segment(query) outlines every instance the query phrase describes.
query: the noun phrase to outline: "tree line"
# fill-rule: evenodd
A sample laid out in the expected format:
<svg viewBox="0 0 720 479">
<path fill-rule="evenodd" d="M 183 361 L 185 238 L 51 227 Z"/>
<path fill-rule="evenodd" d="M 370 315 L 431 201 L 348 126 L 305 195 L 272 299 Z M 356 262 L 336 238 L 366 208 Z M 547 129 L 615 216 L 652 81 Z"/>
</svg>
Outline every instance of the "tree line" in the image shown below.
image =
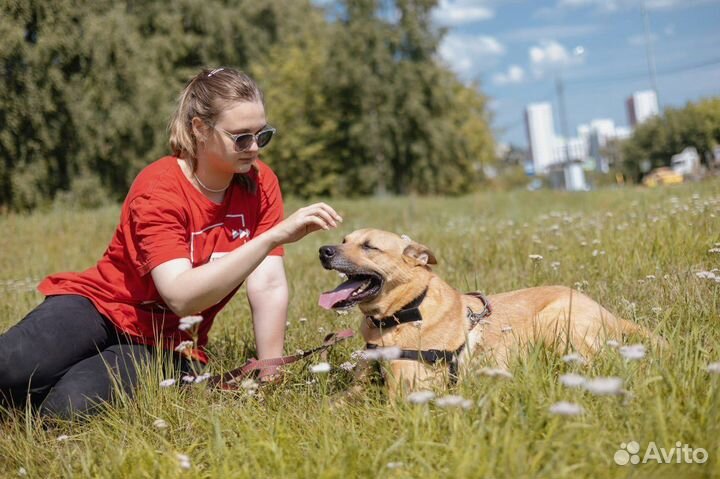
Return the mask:
<svg viewBox="0 0 720 479">
<path fill-rule="evenodd" d="M 264 91 L 269 122 L 278 129 L 279 136 L 262 156 L 278 174 L 285 193 L 302 197 L 383 194 L 460 194 L 474 190 L 483 179 L 482 168 L 495 154 L 486 99 L 476 85 L 465 85 L 439 60 L 438 48 L 443 32 L 433 26 L 429 16 L 437 0 L 339 0 L 324 9 L 307 0 L 172 0 L 54 0 L 0 0 L 0 167 L 0 210 L 28 210 L 57 201 L 74 201 L 88 206 L 108 200 L 122 200 L 138 170 L 169 152 L 167 126 L 176 98 L 187 80 L 202 67 L 226 65 L 243 69 L 252 75 Z"/>
</svg>

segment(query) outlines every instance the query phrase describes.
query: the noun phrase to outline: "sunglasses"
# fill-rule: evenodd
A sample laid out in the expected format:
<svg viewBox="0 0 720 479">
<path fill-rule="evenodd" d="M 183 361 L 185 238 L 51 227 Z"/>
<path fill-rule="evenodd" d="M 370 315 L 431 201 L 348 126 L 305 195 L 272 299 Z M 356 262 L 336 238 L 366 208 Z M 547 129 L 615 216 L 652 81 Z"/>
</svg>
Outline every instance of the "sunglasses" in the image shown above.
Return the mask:
<svg viewBox="0 0 720 479">
<path fill-rule="evenodd" d="M 219 127 L 212 127 L 227 135 L 233 142 L 237 151 L 245 151 L 251 148 L 253 142 L 257 142 L 258 148 L 264 148 L 271 140 L 277 129 L 268 126 L 256 134 L 250 133 L 233 134 Z"/>
</svg>

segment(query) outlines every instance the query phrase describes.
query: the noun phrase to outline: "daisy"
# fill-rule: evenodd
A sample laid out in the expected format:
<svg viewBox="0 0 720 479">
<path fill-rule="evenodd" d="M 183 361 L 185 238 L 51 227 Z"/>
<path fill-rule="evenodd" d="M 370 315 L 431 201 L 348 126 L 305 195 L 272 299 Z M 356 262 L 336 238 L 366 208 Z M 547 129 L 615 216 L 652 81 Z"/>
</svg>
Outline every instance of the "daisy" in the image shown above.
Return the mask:
<svg viewBox="0 0 720 479">
<path fill-rule="evenodd" d="M 341 364 L 340 363 L 339 368 L 348 371 L 352 371 L 356 366 L 356 364 L 351 362 L 345 362 Z"/>
<path fill-rule="evenodd" d="M 578 353 L 574 352 L 569 354 L 562 356 L 562 360 L 567 363 L 576 363 L 582 365 L 586 364 L 587 361 Z"/>
<path fill-rule="evenodd" d="M 584 376 L 572 373 L 567 374 L 559 376 L 560 383 L 567 387 L 572 388 L 577 388 L 583 386 L 587 380 Z"/>
<path fill-rule="evenodd" d="M 543 256 L 538 254 L 531 254 L 528 256 L 532 261 L 537 262 L 543 260 Z"/>
<path fill-rule="evenodd" d="M 331 366 L 329 363 L 325 362 L 321 362 L 310 367 L 310 371 L 313 373 L 327 373 L 331 370 Z"/>
<path fill-rule="evenodd" d="M 177 352 L 183 352 L 185 349 L 190 348 L 194 345 L 193 341 L 187 340 L 180 342 L 174 349 Z"/>
<path fill-rule="evenodd" d="M 178 329 L 183 330 L 181 331 L 186 331 L 196 325 L 203 321 L 203 317 L 198 315 L 193 316 L 187 316 L 180 319 Z"/>
<path fill-rule="evenodd" d="M 407 397 L 407 402 L 414 404 L 424 404 L 430 401 L 435 398 L 435 394 L 431 391 L 425 390 L 417 391 L 410 393 Z"/>
<path fill-rule="evenodd" d="M 620 354 L 627 360 L 636 360 L 641 359 L 645 356 L 646 352 L 645 346 L 641 344 L 636 344 L 620 347 L 619 350 Z"/>
<path fill-rule="evenodd" d="M 435 404 L 440 407 L 460 407 L 464 409 L 469 409 L 472 405 L 472 401 L 461 396 L 457 395 L 447 395 L 442 397 L 435 399 Z"/>
<path fill-rule="evenodd" d="M 189 456 L 188 456 L 184 454 L 177 453 L 176 456 L 177 461 L 178 459 L 179 466 L 183 469 L 187 470 L 191 468 L 191 464 Z"/>
<path fill-rule="evenodd" d="M 562 401 L 552 405 L 549 409 L 550 413 L 557 415 L 571 416 L 583 414 L 584 410 L 582 406 L 570 402 Z"/>
<path fill-rule="evenodd" d="M 401 351 L 399 347 L 392 347 L 369 349 L 363 352 L 366 359 L 371 360 L 391 360 L 398 359 L 401 355 Z"/>
<path fill-rule="evenodd" d="M 165 388 L 173 386 L 176 382 L 176 380 L 172 378 L 161 381 L 159 384 L 160 386 L 161 387 Z"/>
<path fill-rule="evenodd" d="M 153 422 L 153 426 L 158 429 L 166 429 L 168 426 L 167 422 L 164 420 L 162 419 L 158 419 Z"/>
<path fill-rule="evenodd" d="M 583 386 L 585 390 L 596 395 L 619 395 L 622 391 L 623 380 L 618 377 L 598 377 L 596 378 L 587 380 Z"/>
</svg>

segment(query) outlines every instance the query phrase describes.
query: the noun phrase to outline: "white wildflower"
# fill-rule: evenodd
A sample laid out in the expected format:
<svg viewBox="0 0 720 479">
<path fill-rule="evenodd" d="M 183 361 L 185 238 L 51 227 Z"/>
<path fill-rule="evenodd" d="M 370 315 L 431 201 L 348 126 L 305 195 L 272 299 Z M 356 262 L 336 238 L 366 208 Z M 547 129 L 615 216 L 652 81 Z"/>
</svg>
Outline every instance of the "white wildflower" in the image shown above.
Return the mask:
<svg viewBox="0 0 720 479">
<path fill-rule="evenodd" d="M 189 340 L 185 340 L 180 343 L 175 347 L 175 351 L 180 353 L 184 351 L 185 349 L 190 348 L 193 346 L 194 342 Z"/>
<path fill-rule="evenodd" d="M 396 469 L 401 468 L 405 465 L 401 462 L 390 462 L 386 464 L 386 467 L 389 469 Z"/>
<path fill-rule="evenodd" d="M 431 391 L 425 390 L 416 391 L 411 393 L 407 396 L 407 401 L 413 404 L 424 404 L 430 401 L 435 398 L 435 394 Z"/>
<path fill-rule="evenodd" d="M 329 363 L 325 362 L 321 362 L 310 367 L 310 371 L 313 373 L 327 373 L 331 370 L 331 366 Z"/>
<path fill-rule="evenodd" d="M 557 415 L 571 416 L 583 414 L 584 410 L 582 406 L 570 402 L 562 401 L 552 405 L 549 409 L 550 413 Z"/>
<path fill-rule="evenodd" d="M 195 315 L 193 316 L 187 316 L 180 319 L 178 329 L 185 331 L 189 329 L 203 321 L 203 317 L 199 315 Z"/>
<path fill-rule="evenodd" d="M 196 378 L 195 376 L 195 383 L 200 383 L 210 378 L 211 375 L 208 373 L 204 373 L 200 375 L 199 374 Z"/>
<path fill-rule="evenodd" d="M 69 438 L 69 436 L 67 435 L 61 435 L 56 438 L 56 440 L 59 442 L 63 442 L 68 440 Z"/>
<path fill-rule="evenodd" d="M 654 307 L 650 310 L 655 314 L 658 315 L 662 312 L 662 308 L 660 307 Z"/>
<path fill-rule="evenodd" d="M 307 318 L 306 317 L 302 317 L 297 320 L 301 323 L 305 323 L 307 320 Z"/>
<path fill-rule="evenodd" d="M 258 389 L 259 385 L 257 381 L 256 381 L 252 378 L 246 378 L 241 382 L 240 386 L 247 391 L 254 391 Z"/>
<path fill-rule="evenodd" d="M 364 351 L 364 357 L 369 360 L 393 360 L 398 359 L 401 355 L 401 349 L 395 346 L 382 348 L 370 349 Z"/>
<path fill-rule="evenodd" d="M 624 346 L 619 348 L 620 354 L 627 360 L 634 360 L 641 359 L 645 356 L 646 352 L 645 346 L 641 344 L 634 344 L 632 345 Z"/>
<path fill-rule="evenodd" d="M 543 256 L 538 254 L 531 254 L 528 256 L 532 261 L 537 262 L 543 260 Z"/>
<path fill-rule="evenodd" d="M 610 339 L 611 340 L 607 340 L 606 343 L 609 347 L 615 348 L 619 347 L 620 343 L 616 340 Z"/>
<path fill-rule="evenodd" d="M 183 382 L 188 383 L 194 383 L 195 381 L 195 376 L 191 375 L 185 375 L 181 378 Z"/>
<path fill-rule="evenodd" d="M 587 361 L 578 353 L 574 352 L 569 354 L 562 356 L 562 360 L 567 363 L 574 363 L 582 365 L 586 364 Z"/>
<path fill-rule="evenodd" d="M 583 386 L 587 380 L 584 376 L 572 373 L 564 374 L 559 377 L 560 382 L 565 386 L 571 388 L 577 388 Z"/>
<path fill-rule="evenodd" d="M 153 426 L 158 429 L 166 429 L 168 426 L 167 422 L 164 420 L 162 419 L 158 419 L 153 422 Z"/>
<path fill-rule="evenodd" d="M 716 253 L 714 254 L 720 253 L 720 248 L 716 247 L 715 247 L 708 250 L 708 253 Z"/>
<path fill-rule="evenodd" d="M 176 458 L 180 467 L 183 469 L 187 470 L 191 468 L 191 464 L 189 456 L 188 456 L 184 454 L 177 453 Z"/>
<path fill-rule="evenodd" d="M 584 389 L 593 394 L 598 395 L 616 395 L 621 393 L 623 381 L 618 377 L 599 377 L 587 380 L 584 385 Z"/>
<path fill-rule="evenodd" d="M 558 270 L 560 266 L 561 263 L 557 261 L 553 261 L 551 264 L 551 268 L 554 270 Z"/>
<path fill-rule="evenodd" d="M 656 279 L 656 276 L 651 274 L 650 275 L 646 275 L 645 279 L 651 281 Z"/>
<path fill-rule="evenodd" d="M 318 332 L 322 334 L 323 333 L 325 332 L 325 328 L 321 326 L 322 327 L 318 327 Z"/>
<path fill-rule="evenodd" d="M 23 477 L 27 476 L 27 471 L 24 467 L 20 467 L 18 471 L 18 475 Z"/>
<path fill-rule="evenodd" d="M 447 395 L 442 397 L 435 399 L 435 404 L 439 407 L 459 407 L 465 409 L 469 409 L 472 405 L 472 401 L 461 396 L 457 395 Z"/>
<path fill-rule="evenodd" d="M 716 362 L 708 364 L 707 369 L 706 367 L 707 372 L 715 374 L 720 374 L 720 362 Z"/>
<path fill-rule="evenodd" d="M 356 366 L 356 364 L 348 361 L 349 362 L 345 362 L 339 365 L 339 368 L 344 370 L 347 371 L 352 371 Z"/>
<path fill-rule="evenodd" d="M 513 377 L 512 373 L 504 369 L 498 368 L 483 368 L 479 372 L 481 375 L 485 375 L 491 377 L 499 377 L 503 378 L 512 379 Z"/>
<path fill-rule="evenodd" d="M 712 271 L 701 271 L 696 273 L 696 276 L 701 279 L 715 280 L 716 281 L 719 279 L 717 275 Z"/>
<path fill-rule="evenodd" d="M 172 378 L 161 381 L 159 384 L 160 386 L 161 387 L 165 388 L 173 386 L 176 382 L 176 380 Z"/>
</svg>

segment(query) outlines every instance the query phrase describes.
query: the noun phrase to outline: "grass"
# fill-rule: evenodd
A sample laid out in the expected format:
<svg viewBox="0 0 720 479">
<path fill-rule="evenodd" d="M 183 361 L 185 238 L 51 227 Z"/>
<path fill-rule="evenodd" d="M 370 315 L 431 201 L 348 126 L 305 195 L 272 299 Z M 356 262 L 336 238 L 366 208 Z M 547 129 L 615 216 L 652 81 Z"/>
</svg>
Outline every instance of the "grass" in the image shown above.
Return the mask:
<svg viewBox="0 0 720 479">
<path fill-rule="evenodd" d="M 313 375 L 307 367 L 319 358 L 290 367 L 285 383 L 257 394 L 218 392 L 203 387 L 159 388 L 159 368 L 150 368 L 135 400 L 124 399 L 90 420 L 72 423 L 45 423 L 21 411 L 0 419 L 0 475 L 17 477 L 22 467 L 29 477 L 384 477 L 720 477 L 720 375 L 707 373 L 707 365 L 720 360 L 719 284 L 695 274 L 717 267 L 720 255 L 707 251 L 720 241 L 720 180 L 655 190 L 625 188 L 578 194 L 551 192 L 484 193 L 460 198 L 402 198 L 332 201 L 346 219 L 340 231 L 317 234 L 287 248 L 286 263 L 291 292 L 286 352 L 316 346 L 326 332 L 357 324 L 359 313 L 340 316 L 317 307 L 318 294 L 337 285 L 337 275 L 323 270 L 316 259 L 318 246 L 339 242 L 342 235 L 360 227 L 376 227 L 406 234 L 432 248 L 439 261 L 435 271 L 459 289 L 493 293 L 535 285 L 558 284 L 578 287 L 616 313 L 650 327 L 668 339 L 670 347 L 661 353 L 651 350 L 642 361 L 625 361 L 610 347 L 588 366 L 570 365 L 539 346 L 512 365 L 513 380 L 471 376 L 456 387 L 437 394 L 458 394 L 473 401 L 471 409 L 441 408 L 434 404 L 390 403 L 380 387 L 370 387 L 359 401 L 334 407 L 331 397 L 349 386 L 350 374 L 336 367 L 363 345 L 359 337 L 334 349 L 327 360 L 335 367 L 329 374 Z M 43 298 L 31 288 L 44 276 L 57 271 L 82 270 L 98 259 L 109 241 L 119 215 L 117 206 L 94 211 L 56 211 L 0 218 L 4 246 L 0 252 L 0 332 L 12 326 Z M 216 321 L 211 336 L 212 373 L 237 367 L 254 352 L 249 309 L 242 290 Z M 678 442 L 707 450 L 709 458 L 705 464 L 645 464 L 617 466 L 612 459 L 621 444 L 634 440 L 641 444 L 641 455 L 651 440 L 668 451 Z M 593 376 L 620 376 L 632 397 L 596 396 L 560 385 L 558 376 L 567 372 Z M 579 416 L 557 416 L 548 411 L 558 401 L 578 402 L 586 412 Z M 190 470 L 181 469 L 177 454 L 189 456 Z M 158 430 L 152 423 L 161 417 L 169 426 Z M 528 259 L 532 253 L 544 256 L 538 263 Z M 301 204 L 290 200 L 288 211 Z"/>
</svg>

